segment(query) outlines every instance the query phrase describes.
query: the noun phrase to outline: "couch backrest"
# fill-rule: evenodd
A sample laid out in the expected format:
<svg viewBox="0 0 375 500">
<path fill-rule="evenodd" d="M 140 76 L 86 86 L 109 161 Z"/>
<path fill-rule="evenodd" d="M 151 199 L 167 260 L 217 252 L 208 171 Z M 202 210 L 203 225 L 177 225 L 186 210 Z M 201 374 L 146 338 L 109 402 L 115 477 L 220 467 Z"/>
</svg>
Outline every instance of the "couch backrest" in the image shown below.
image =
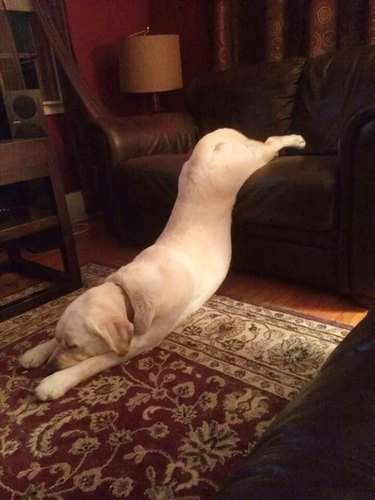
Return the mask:
<svg viewBox="0 0 375 500">
<path fill-rule="evenodd" d="M 338 142 L 345 126 L 354 115 L 366 107 L 375 105 L 375 46 L 366 46 L 341 50 L 306 60 L 302 59 L 291 59 L 279 62 L 257 64 L 249 67 L 206 73 L 195 80 L 189 91 L 189 100 L 191 112 L 198 121 L 202 135 L 219 127 L 232 127 L 255 139 L 264 140 L 269 136 L 296 133 L 303 135 L 307 142 L 306 153 L 315 154 L 335 154 L 338 149 Z"/>
<path fill-rule="evenodd" d="M 307 142 L 306 152 L 317 154 L 337 153 L 339 139 L 346 124 L 351 117 L 366 107 L 375 105 L 375 46 L 364 46 L 357 48 L 343 50 L 309 59 L 303 69 L 298 86 L 292 121 L 292 131 L 303 135 Z"/>
<path fill-rule="evenodd" d="M 221 127 L 232 127 L 255 139 L 264 140 L 271 135 L 282 135 L 290 133 L 293 108 L 297 84 L 300 77 L 305 60 L 301 59 L 292 59 L 284 62 L 264 63 L 248 67 L 207 73 L 199 77 L 193 82 L 188 95 L 191 112 L 198 122 L 202 134 Z"/>
</svg>

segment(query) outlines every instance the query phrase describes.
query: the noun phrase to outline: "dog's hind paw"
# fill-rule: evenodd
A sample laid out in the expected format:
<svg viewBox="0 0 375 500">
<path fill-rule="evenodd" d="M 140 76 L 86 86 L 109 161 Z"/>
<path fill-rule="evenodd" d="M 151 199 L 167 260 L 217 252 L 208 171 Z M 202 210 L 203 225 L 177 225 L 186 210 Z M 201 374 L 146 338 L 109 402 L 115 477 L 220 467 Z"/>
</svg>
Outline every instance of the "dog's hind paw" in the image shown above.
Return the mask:
<svg viewBox="0 0 375 500">
<path fill-rule="evenodd" d="M 293 146 L 299 149 L 301 149 L 305 148 L 306 144 L 306 142 L 302 136 L 294 134 L 290 136 L 293 139 L 292 144 Z"/>
</svg>

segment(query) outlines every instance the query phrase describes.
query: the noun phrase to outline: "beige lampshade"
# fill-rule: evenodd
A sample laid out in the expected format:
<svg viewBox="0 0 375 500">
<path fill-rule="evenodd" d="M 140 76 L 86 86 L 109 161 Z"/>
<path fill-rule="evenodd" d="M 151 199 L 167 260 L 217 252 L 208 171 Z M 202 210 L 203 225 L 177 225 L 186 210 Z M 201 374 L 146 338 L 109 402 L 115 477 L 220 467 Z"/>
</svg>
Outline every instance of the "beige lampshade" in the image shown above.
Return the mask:
<svg viewBox="0 0 375 500">
<path fill-rule="evenodd" d="M 126 38 L 121 42 L 120 53 L 120 79 L 121 89 L 126 92 L 147 93 L 158 92 L 182 88 L 182 80 L 179 35 L 139 35 Z"/>
</svg>

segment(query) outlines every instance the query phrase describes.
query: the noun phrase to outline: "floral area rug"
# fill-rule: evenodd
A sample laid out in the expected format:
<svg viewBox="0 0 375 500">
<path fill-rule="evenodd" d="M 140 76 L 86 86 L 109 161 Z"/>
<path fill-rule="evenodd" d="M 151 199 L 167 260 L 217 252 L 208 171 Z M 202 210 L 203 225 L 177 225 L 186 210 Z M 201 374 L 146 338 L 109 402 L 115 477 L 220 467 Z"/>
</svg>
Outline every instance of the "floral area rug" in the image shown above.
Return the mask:
<svg viewBox="0 0 375 500">
<path fill-rule="evenodd" d="M 157 348 L 146 354 L 100 374 L 71 390 L 59 400 L 41 403 L 35 400 L 33 391 L 39 380 L 47 374 L 44 369 L 26 371 L 17 366 L 17 357 L 29 348 L 53 335 L 54 325 L 64 309 L 82 290 L 70 294 L 0 324 L 0 498 L 44 499 L 121 498 L 142 499 L 211 499 L 239 466 L 274 417 L 315 373 L 334 348 L 349 333 L 346 329 L 218 296 L 214 297 L 175 331 Z M 113 269 L 89 263 L 81 269 L 86 287 L 99 284 Z"/>
</svg>

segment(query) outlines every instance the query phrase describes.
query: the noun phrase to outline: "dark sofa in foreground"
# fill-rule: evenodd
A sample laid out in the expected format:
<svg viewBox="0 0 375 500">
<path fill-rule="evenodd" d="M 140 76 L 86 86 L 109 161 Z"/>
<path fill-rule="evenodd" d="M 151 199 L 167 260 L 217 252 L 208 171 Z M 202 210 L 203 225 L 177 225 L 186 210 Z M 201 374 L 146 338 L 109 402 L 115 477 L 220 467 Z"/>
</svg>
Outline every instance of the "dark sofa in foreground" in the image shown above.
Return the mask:
<svg viewBox="0 0 375 500">
<path fill-rule="evenodd" d="M 233 212 L 233 266 L 243 270 L 331 288 L 354 297 L 367 305 L 375 301 L 375 167 L 375 46 L 365 46 L 307 59 L 295 59 L 206 74 L 196 79 L 189 91 L 191 115 L 175 113 L 133 117 L 103 119 L 87 128 L 87 139 L 102 198 L 101 207 L 109 228 L 123 242 L 147 245 L 159 235 L 167 220 L 177 194 L 177 181 L 183 163 L 199 137 L 206 132 L 221 127 L 232 127 L 256 139 L 265 140 L 268 136 L 298 133 L 305 137 L 307 144 L 305 152 L 287 151 L 251 177 L 241 189 Z"/>
<path fill-rule="evenodd" d="M 375 499 L 375 434 L 374 430 L 375 408 L 375 309 L 372 309 L 335 350 L 314 379 L 297 397 L 292 400 L 276 418 L 257 443 L 241 470 L 218 495 L 218 500 L 366 500 Z"/>
</svg>

